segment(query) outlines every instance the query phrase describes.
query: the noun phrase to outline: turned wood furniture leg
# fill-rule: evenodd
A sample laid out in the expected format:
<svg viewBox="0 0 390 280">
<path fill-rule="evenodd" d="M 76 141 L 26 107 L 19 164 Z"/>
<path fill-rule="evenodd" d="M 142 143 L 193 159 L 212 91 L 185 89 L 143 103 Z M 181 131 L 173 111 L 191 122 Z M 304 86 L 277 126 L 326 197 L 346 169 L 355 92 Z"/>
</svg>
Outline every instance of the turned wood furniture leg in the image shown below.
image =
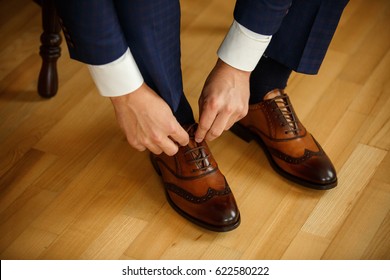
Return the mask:
<svg viewBox="0 0 390 280">
<path fill-rule="evenodd" d="M 53 0 L 36 1 L 40 2 L 42 7 L 42 20 L 43 32 L 40 38 L 41 42 L 40 51 L 40 55 L 42 58 L 42 66 L 39 74 L 38 87 L 38 91 L 39 95 L 45 98 L 49 98 L 56 95 L 58 88 L 57 60 L 61 54 L 61 50 L 60 46 L 62 39 L 60 33 L 61 28 L 59 24 L 54 2 Z"/>
</svg>

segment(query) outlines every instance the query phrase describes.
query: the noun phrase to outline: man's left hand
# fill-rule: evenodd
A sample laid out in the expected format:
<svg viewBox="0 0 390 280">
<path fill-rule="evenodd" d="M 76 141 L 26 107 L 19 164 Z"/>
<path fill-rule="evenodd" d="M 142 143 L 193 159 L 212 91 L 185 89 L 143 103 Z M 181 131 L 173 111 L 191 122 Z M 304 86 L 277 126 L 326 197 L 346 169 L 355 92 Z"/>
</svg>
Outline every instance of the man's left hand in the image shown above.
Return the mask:
<svg viewBox="0 0 390 280">
<path fill-rule="evenodd" d="M 232 67 L 219 59 L 207 78 L 198 102 L 199 106 L 199 112 L 200 118 L 198 128 L 195 135 L 195 141 L 200 142 L 204 139 L 208 141 L 214 140 L 235 123 L 246 115 L 248 111 L 249 93 L 249 82 L 250 72 L 240 70 Z"/>
</svg>

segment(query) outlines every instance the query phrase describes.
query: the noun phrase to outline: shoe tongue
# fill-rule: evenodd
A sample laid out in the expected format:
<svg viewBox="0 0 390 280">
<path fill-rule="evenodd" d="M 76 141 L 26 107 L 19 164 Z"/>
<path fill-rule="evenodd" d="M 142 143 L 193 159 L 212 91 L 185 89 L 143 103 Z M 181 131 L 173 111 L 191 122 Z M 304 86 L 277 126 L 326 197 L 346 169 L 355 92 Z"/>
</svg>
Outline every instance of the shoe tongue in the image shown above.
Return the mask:
<svg viewBox="0 0 390 280">
<path fill-rule="evenodd" d="M 278 89 L 274 89 L 276 90 L 273 90 L 269 92 L 264 96 L 264 100 L 269 100 L 282 95 L 282 91 Z"/>
<path fill-rule="evenodd" d="M 264 96 L 264 100 L 271 100 L 273 99 L 277 107 L 279 107 L 281 113 L 284 119 L 286 124 L 290 127 L 292 132 L 295 134 L 299 133 L 298 132 L 298 125 L 295 118 L 294 113 L 291 109 L 290 105 L 287 98 L 286 97 L 283 90 L 277 89 L 276 89 L 269 92 Z"/>
<path fill-rule="evenodd" d="M 205 148 L 202 144 L 197 143 L 194 138 L 196 130 L 199 124 L 195 123 L 194 124 L 188 125 L 184 125 L 183 127 L 187 132 L 189 134 L 190 140 L 187 146 L 191 152 L 188 153 L 189 159 L 189 160 L 194 162 L 196 169 L 200 169 L 201 170 L 206 168 L 210 166 L 211 164 L 206 153 Z"/>
<path fill-rule="evenodd" d="M 193 123 L 195 124 L 185 125 L 183 125 L 184 130 L 185 129 L 189 136 L 190 140 L 188 144 L 188 145 L 190 148 L 194 148 L 198 146 L 198 143 L 194 140 L 195 138 L 195 133 L 197 129 L 198 126 L 197 123 Z"/>
</svg>

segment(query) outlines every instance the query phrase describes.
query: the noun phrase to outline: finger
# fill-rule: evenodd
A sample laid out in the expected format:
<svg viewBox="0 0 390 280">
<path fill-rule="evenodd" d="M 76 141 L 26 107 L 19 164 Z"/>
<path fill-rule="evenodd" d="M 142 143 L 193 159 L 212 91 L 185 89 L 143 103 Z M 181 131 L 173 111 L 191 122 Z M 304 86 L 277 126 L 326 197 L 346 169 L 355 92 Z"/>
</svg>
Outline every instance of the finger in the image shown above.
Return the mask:
<svg viewBox="0 0 390 280">
<path fill-rule="evenodd" d="M 178 151 L 179 148 L 178 147 L 176 143 L 169 138 L 167 137 L 165 141 L 162 141 L 159 147 L 162 151 L 163 152 L 169 156 L 171 156 L 175 155 Z"/>
<path fill-rule="evenodd" d="M 167 154 L 168 155 L 173 155 L 178 151 L 178 147 L 176 143 L 171 139 L 167 136 L 157 135 L 153 135 L 152 137 L 143 139 L 142 145 L 143 144 L 150 151 L 155 154 L 160 154 L 163 152 Z"/>
<path fill-rule="evenodd" d="M 235 118 L 233 121 L 231 120 L 228 122 L 225 128 L 225 131 L 229 130 L 236 122 Z"/>
<path fill-rule="evenodd" d="M 142 152 L 146 150 L 147 149 L 145 145 L 138 141 L 136 138 L 129 134 L 126 134 L 125 130 L 123 130 L 125 133 L 126 139 L 128 143 L 130 146 L 138 151 Z"/>
<path fill-rule="evenodd" d="M 158 155 L 162 153 L 163 151 L 159 146 L 151 144 L 150 144 L 146 146 L 147 149 L 154 154 Z"/>
<path fill-rule="evenodd" d="M 147 149 L 144 145 L 138 144 L 140 145 L 131 144 L 133 143 L 128 142 L 130 145 L 131 146 L 135 149 L 141 152 L 145 151 Z"/>
<path fill-rule="evenodd" d="M 205 138 L 207 141 L 211 141 L 215 139 L 221 135 L 226 128 L 230 118 L 228 117 L 231 117 L 227 114 L 225 114 L 221 113 L 223 114 L 218 114 L 214 122 L 209 130 L 206 135 Z"/>
<path fill-rule="evenodd" d="M 212 110 L 208 109 L 206 109 L 201 113 L 199 124 L 197 130 L 195 134 L 195 141 L 199 143 L 203 141 L 206 135 L 213 124 L 217 116 L 217 111 Z"/>
<path fill-rule="evenodd" d="M 169 136 L 181 146 L 186 146 L 189 142 L 189 136 L 187 132 L 181 127 L 179 123 L 177 123 L 177 126 L 173 133 L 172 132 Z"/>
<path fill-rule="evenodd" d="M 226 131 L 230 129 L 233 125 L 241 119 L 243 118 L 242 115 L 238 114 L 238 115 L 230 117 L 230 118 L 226 125 L 225 130 Z"/>
</svg>

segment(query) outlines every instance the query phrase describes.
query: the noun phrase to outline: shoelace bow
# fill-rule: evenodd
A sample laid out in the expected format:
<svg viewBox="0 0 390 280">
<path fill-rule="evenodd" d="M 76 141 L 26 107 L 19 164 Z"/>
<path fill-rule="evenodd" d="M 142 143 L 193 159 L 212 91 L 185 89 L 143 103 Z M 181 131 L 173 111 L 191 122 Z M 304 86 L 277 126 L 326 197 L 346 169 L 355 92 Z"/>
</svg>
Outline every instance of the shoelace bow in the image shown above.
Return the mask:
<svg viewBox="0 0 390 280">
<path fill-rule="evenodd" d="M 207 169 L 211 164 L 208 160 L 209 156 L 205 151 L 205 146 L 201 146 L 201 145 L 190 149 L 185 152 L 185 155 L 190 154 L 191 154 L 192 159 L 187 162 L 194 163 L 197 168 L 192 170 L 194 172 L 199 171 L 203 171 Z"/>
<path fill-rule="evenodd" d="M 297 120 L 288 97 L 276 97 L 274 100 L 280 113 L 279 115 L 278 113 L 278 118 L 282 118 L 281 119 L 280 125 L 283 126 L 288 125 L 288 130 L 285 130 L 284 133 L 287 134 L 289 133 L 298 134 L 301 129 L 299 128 Z M 275 109 L 272 110 L 275 111 Z"/>
</svg>

